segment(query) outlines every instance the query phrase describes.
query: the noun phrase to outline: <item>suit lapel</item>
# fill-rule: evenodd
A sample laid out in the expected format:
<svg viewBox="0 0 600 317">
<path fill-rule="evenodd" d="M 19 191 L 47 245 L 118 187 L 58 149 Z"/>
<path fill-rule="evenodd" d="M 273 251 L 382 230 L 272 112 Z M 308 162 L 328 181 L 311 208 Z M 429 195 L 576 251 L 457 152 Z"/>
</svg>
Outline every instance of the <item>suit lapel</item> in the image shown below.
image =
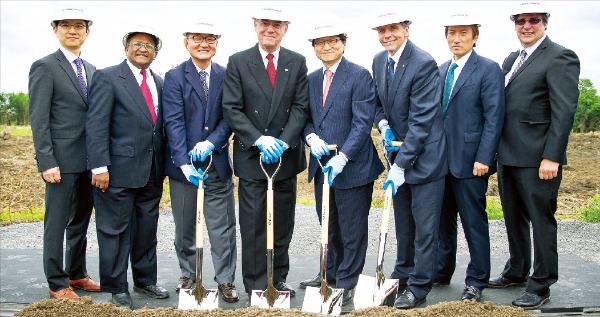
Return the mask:
<svg viewBox="0 0 600 317">
<path fill-rule="evenodd" d="M 60 67 L 64 70 L 79 93 L 83 100 L 86 106 L 87 106 L 87 99 L 84 95 L 80 85 L 76 74 L 69 62 L 64 55 L 60 49 L 55 53 L 55 55 L 59 62 Z M 86 73 L 88 69 L 86 67 Z M 89 80 L 88 83 L 90 82 Z"/>
<path fill-rule="evenodd" d="M 322 110 L 319 117 L 318 123 L 321 123 L 331 108 L 335 99 L 341 88 L 347 79 L 348 75 L 348 64 L 346 59 L 343 57 L 337 69 L 335 74 L 333 75 L 334 79 L 333 79 L 328 92 L 323 109 Z M 321 80 L 321 85 L 323 82 Z"/>
<path fill-rule="evenodd" d="M 388 98 L 387 103 L 390 108 L 393 104 L 396 93 L 400 85 L 401 80 L 406 68 L 408 65 L 408 60 L 410 57 L 412 51 L 413 45 L 411 41 L 407 40 L 405 47 L 398 61 L 394 75 L 394 79 L 388 93 Z"/>
<path fill-rule="evenodd" d="M 217 67 L 213 62 L 211 68 L 209 91 L 209 96 L 208 105 L 205 110 L 205 123 L 209 117 L 212 112 L 212 109 L 217 105 L 215 105 L 218 95 L 221 90 L 224 75 L 221 70 L 221 69 Z"/>
<path fill-rule="evenodd" d="M 148 69 L 152 74 L 155 84 L 158 96 L 157 97 L 158 103 L 156 113 L 156 124 L 152 123 L 154 124 L 153 129 L 157 127 L 161 127 L 162 125 L 162 81 L 159 76 L 150 69 Z M 150 114 L 149 109 L 148 112 L 149 116 Z M 141 94 L 141 89 L 140 92 Z M 147 105 L 146 108 L 147 110 Z"/>
<path fill-rule="evenodd" d="M 516 73 L 510 80 L 508 84 L 509 84 L 526 69 L 529 64 L 536 58 L 542 54 L 542 53 L 546 48 L 550 42 L 549 38 L 547 36 L 540 44 L 538 48 L 537 47 L 531 55 L 531 56 L 526 59 L 522 66 L 518 69 Z M 511 63 L 511 68 L 514 63 L 514 60 L 512 65 Z"/>
<path fill-rule="evenodd" d="M 152 119 L 151 115 L 136 79 L 128 65 L 126 61 L 125 61 L 120 64 L 119 69 L 119 76 L 123 81 L 123 85 L 125 89 L 130 95 L 135 102 L 141 113 L 152 123 Z"/>
<path fill-rule="evenodd" d="M 197 71 L 191 59 L 190 59 L 186 62 L 185 69 L 185 73 L 186 71 L 185 77 L 188 82 L 189 82 L 196 93 L 202 104 L 204 102 L 203 98 L 204 92 L 200 78 L 200 76 Z M 207 106 L 203 104 L 204 108 L 205 107 Z"/>
<path fill-rule="evenodd" d="M 456 81 L 452 89 L 452 91 L 448 101 L 448 106 L 451 101 L 474 71 L 477 67 L 478 55 L 473 51 L 470 56 Z"/>
<path fill-rule="evenodd" d="M 267 74 L 266 69 L 258 48 L 258 44 L 253 49 L 254 53 L 251 60 L 248 64 L 249 69 L 268 101 L 271 103 L 273 94 L 273 89 L 271 85 Z"/>
<path fill-rule="evenodd" d="M 280 48 L 278 61 L 277 66 L 276 78 L 275 87 L 273 91 L 273 97 L 271 101 L 271 106 L 267 123 L 271 121 L 277 111 L 278 108 L 289 80 L 291 65 L 292 62 L 286 49 Z M 265 72 L 266 75 L 266 69 Z M 269 84 L 270 87 L 270 81 Z"/>
</svg>

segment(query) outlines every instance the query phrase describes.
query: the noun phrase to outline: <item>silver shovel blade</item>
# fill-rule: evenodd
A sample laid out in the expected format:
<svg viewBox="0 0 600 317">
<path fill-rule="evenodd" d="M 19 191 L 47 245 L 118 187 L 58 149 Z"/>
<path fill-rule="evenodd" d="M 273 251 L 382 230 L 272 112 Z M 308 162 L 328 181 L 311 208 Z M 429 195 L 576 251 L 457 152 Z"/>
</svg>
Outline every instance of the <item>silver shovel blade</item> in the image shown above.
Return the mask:
<svg viewBox="0 0 600 317">
<path fill-rule="evenodd" d="M 379 287 L 377 287 L 376 277 L 374 277 L 361 274 L 358 281 L 354 298 L 354 306 L 355 310 L 373 307 L 383 306 L 391 301 L 395 300 L 398 286 L 398 279 L 385 279 L 384 283 Z"/>
<path fill-rule="evenodd" d="M 290 296 L 289 292 L 285 291 L 277 291 L 277 296 L 272 306 L 270 306 L 266 297 L 266 291 L 258 290 L 253 290 L 251 296 L 251 306 L 254 306 L 265 309 L 290 309 Z"/>
<path fill-rule="evenodd" d="M 218 308 L 218 289 L 206 289 L 206 295 L 200 303 L 197 302 L 193 293 L 193 289 L 181 289 L 179 293 L 179 298 L 178 309 L 187 310 L 212 310 Z"/>
<path fill-rule="evenodd" d="M 327 300 L 325 300 L 320 291 L 320 287 L 307 287 L 305 293 L 304 300 L 301 311 L 306 312 L 317 313 L 325 315 L 339 316 L 341 313 L 343 298 L 343 289 L 327 288 L 332 291 Z"/>
</svg>

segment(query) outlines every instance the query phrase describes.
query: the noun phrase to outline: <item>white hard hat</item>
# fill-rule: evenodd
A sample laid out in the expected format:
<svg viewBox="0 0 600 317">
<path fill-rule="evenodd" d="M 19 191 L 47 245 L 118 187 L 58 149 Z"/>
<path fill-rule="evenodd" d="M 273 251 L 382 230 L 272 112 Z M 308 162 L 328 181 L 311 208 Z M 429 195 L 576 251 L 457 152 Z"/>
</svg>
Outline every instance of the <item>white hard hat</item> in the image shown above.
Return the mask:
<svg viewBox="0 0 600 317">
<path fill-rule="evenodd" d="M 162 46 L 162 42 L 160 38 L 156 35 L 156 32 L 154 28 L 148 26 L 142 25 L 137 25 L 133 27 L 131 31 L 125 34 L 122 40 L 123 45 L 127 47 L 127 42 L 131 36 L 137 33 L 144 33 L 150 35 L 155 38 L 156 42 L 156 53 L 160 50 Z"/>
<path fill-rule="evenodd" d="M 291 23 L 288 16 L 284 14 L 284 13 L 281 8 L 269 7 L 264 7 L 256 11 L 252 18 L 256 20 L 259 19 L 276 21 L 280 21 L 284 22 Z"/>
<path fill-rule="evenodd" d="M 56 26 L 54 21 L 71 20 L 83 20 L 88 22 L 88 26 L 92 26 L 93 22 L 88 14 L 81 8 L 70 7 L 68 8 L 63 8 L 55 12 L 53 20 L 51 22 L 51 26 Z"/>
<path fill-rule="evenodd" d="M 445 27 L 449 26 L 468 25 L 475 25 L 479 27 L 481 26 L 478 19 L 473 15 L 468 13 L 454 13 L 447 17 L 444 22 L 443 26 Z"/>
<path fill-rule="evenodd" d="M 323 22 L 313 28 L 312 28 L 310 37 L 309 37 L 308 41 L 312 42 L 313 40 L 324 37 L 332 36 L 336 36 L 341 34 L 347 38 L 347 34 L 343 31 L 345 31 L 336 21 L 332 21 L 328 18 L 328 22 Z M 325 21 L 324 19 L 320 21 Z"/>
<path fill-rule="evenodd" d="M 183 33 L 184 36 L 186 36 L 190 33 L 207 34 L 211 34 L 219 38 L 222 36 L 221 31 L 215 23 L 204 21 L 202 22 L 195 22 L 188 26 Z"/>
<path fill-rule="evenodd" d="M 535 1 L 527 1 L 525 2 L 521 2 L 519 3 L 515 6 L 511 15 L 515 15 L 529 13 L 536 13 L 549 14 L 549 12 L 547 6 L 545 2 Z"/>
<path fill-rule="evenodd" d="M 373 25 L 372 29 L 375 30 L 379 27 L 391 24 L 406 22 L 408 23 L 406 24 L 410 24 L 412 23 L 405 14 L 398 14 L 397 12 L 391 11 L 389 12 L 384 12 L 377 15 L 374 20 L 372 24 Z"/>
</svg>

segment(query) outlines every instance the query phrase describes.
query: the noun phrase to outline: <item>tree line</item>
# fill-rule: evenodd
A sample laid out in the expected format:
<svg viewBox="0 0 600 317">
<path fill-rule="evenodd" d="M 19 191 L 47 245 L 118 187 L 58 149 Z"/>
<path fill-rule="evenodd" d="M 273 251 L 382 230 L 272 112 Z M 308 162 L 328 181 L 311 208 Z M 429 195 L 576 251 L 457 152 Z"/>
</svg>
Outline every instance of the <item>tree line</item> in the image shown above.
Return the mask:
<svg viewBox="0 0 600 317">
<path fill-rule="evenodd" d="M 596 89 L 590 79 L 586 78 L 581 78 L 578 85 L 580 93 L 573 128 L 574 132 L 583 132 L 600 131 L 600 97 Z M 29 115 L 29 97 L 26 93 L 20 92 L 18 93 L 0 93 L 0 125 L 9 126 L 22 126 L 30 124 Z"/>
</svg>

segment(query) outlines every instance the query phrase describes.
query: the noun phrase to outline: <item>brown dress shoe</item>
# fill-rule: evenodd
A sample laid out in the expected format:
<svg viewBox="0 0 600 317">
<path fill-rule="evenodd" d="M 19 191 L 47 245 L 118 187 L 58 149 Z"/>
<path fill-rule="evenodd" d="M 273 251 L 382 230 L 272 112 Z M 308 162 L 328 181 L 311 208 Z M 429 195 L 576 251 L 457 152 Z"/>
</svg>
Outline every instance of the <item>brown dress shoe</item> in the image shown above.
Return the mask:
<svg viewBox="0 0 600 317">
<path fill-rule="evenodd" d="M 218 289 L 222 296 L 223 300 L 230 303 L 237 302 L 239 299 L 239 297 L 235 286 L 234 283 L 222 283 L 224 284 L 219 284 Z"/>
<path fill-rule="evenodd" d="M 101 292 L 100 283 L 96 282 L 91 279 L 89 275 L 81 279 L 73 280 L 69 281 L 70 286 L 74 288 L 81 289 L 85 291 L 92 292 Z"/>
<path fill-rule="evenodd" d="M 55 292 L 56 291 L 49 290 L 49 292 L 50 296 L 56 299 L 68 299 L 76 301 L 80 301 L 80 297 L 69 287 L 62 289 Z"/>
<path fill-rule="evenodd" d="M 178 283 L 176 287 L 176 292 L 179 293 L 180 289 L 190 289 L 195 281 L 195 278 L 187 277 L 180 277 L 178 281 Z"/>
</svg>

